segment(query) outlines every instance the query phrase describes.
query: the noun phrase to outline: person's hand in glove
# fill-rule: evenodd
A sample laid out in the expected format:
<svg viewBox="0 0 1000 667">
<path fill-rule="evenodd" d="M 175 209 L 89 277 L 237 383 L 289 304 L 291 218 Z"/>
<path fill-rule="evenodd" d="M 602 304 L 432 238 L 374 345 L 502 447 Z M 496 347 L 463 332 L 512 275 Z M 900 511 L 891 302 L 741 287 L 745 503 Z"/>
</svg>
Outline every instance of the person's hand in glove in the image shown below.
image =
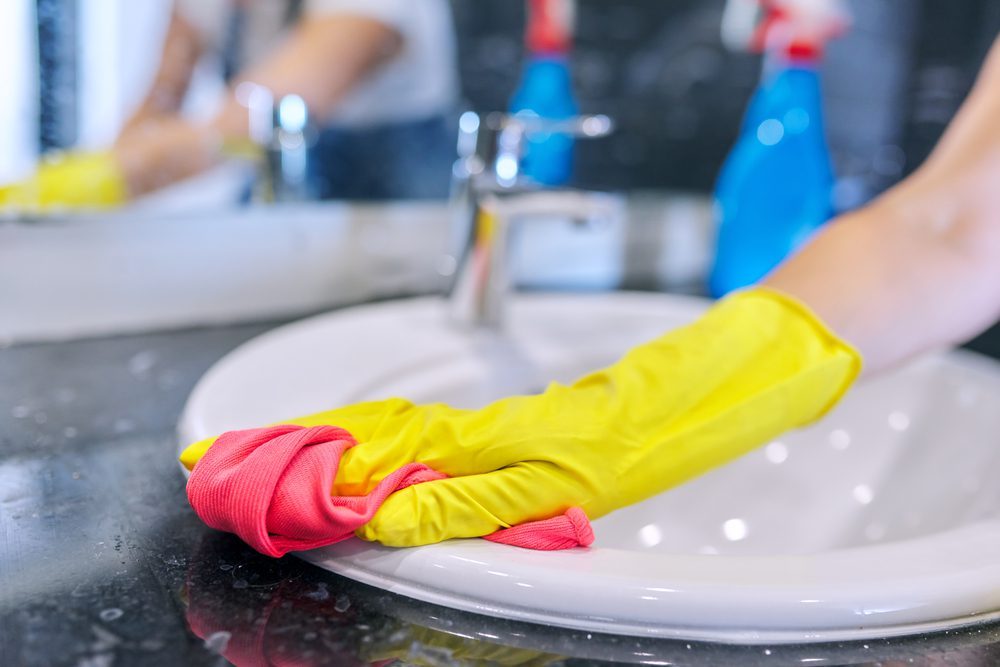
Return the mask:
<svg viewBox="0 0 1000 667">
<path fill-rule="evenodd" d="M 781 432 L 816 419 L 843 394 L 857 373 L 863 355 L 868 372 L 883 370 L 929 348 L 957 343 L 988 327 L 1000 314 L 1000 231 L 995 183 L 1000 173 L 1000 137 L 994 121 L 1000 111 L 1000 41 L 970 97 L 929 161 L 915 174 L 868 207 L 831 223 L 763 282 L 769 287 L 731 295 L 697 322 L 632 350 L 618 363 L 567 386 L 553 384 L 541 396 L 507 398 L 478 411 L 455 410 L 442 405 L 416 406 L 399 399 L 355 405 L 292 421 L 305 427 L 328 423 L 350 431 L 357 444 L 340 431 L 342 459 L 319 494 L 366 494 L 404 466 L 423 464 L 450 477 L 409 486 L 387 497 L 378 512 L 356 512 L 358 535 L 392 545 L 418 545 L 450 538 L 486 535 L 499 528 L 553 516 L 571 507 L 581 507 L 591 519 L 655 494 L 736 457 Z M 188 447 L 181 459 L 196 478 L 202 457 L 227 461 L 222 446 L 209 439 Z M 267 530 L 285 525 L 277 520 Z"/>
<path fill-rule="evenodd" d="M 0 186 L 0 209 L 10 209 L 29 212 L 41 212 L 57 209 L 80 209 L 106 208 L 120 205 L 127 198 L 127 188 L 124 175 L 118 161 L 112 152 L 68 153 L 52 157 L 41 163 L 33 176 L 21 182 Z"/>
<path fill-rule="evenodd" d="M 80 210 L 112 208 L 123 204 L 132 197 L 144 194 L 202 171 L 217 161 L 221 152 L 218 134 L 211 128 L 191 123 L 179 117 L 165 116 L 149 120 L 121 137 L 111 150 L 97 152 L 67 152 L 45 158 L 39 165 L 34 175 L 21 182 L 0 186 L 0 208 L 17 212 L 44 213 L 60 210 Z"/>
<path fill-rule="evenodd" d="M 331 490 L 334 496 L 358 496 L 372 492 L 378 483 L 406 465 L 419 462 L 449 478 L 409 486 L 390 495 L 372 519 L 358 529 L 358 536 L 393 546 L 413 546 L 452 538 L 484 536 L 506 527 L 554 517 L 575 506 L 592 519 L 651 496 L 735 458 L 780 433 L 816 419 L 838 400 L 860 370 L 859 356 L 800 305 L 777 292 L 759 289 L 730 296 L 695 323 L 630 350 L 617 364 L 585 376 L 571 385 L 551 384 L 541 395 L 508 397 L 479 410 L 459 410 L 440 404 L 418 406 L 399 399 L 358 404 L 288 422 L 300 426 L 332 425 L 346 430 L 359 443 L 344 452 Z M 198 476 L 196 464 L 215 440 L 211 439 L 189 446 L 180 460 Z"/>
</svg>

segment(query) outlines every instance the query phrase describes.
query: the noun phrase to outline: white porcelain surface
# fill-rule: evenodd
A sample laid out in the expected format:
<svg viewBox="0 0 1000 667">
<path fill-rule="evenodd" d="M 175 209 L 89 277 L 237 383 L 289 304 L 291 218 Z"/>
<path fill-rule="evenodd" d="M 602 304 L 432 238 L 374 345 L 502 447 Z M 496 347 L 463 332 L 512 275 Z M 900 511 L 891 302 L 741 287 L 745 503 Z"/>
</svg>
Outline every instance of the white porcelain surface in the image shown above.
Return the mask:
<svg viewBox="0 0 1000 667">
<path fill-rule="evenodd" d="M 331 202 L 233 208 L 208 201 L 209 196 L 231 197 L 233 170 L 210 173 L 148 197 L 120 211 L 46 218 L 25 224 L 0 219 L 0 344 L 73 338 L 297 316 L 374 298 L 443 291 L 454 268 L 454 218 L 445 201 L 397 201 L 366 204 Z M 558 289 L 569 285 L 585 289 L 610 289 L 623 283 L 683 287 L 699 280 L 707 269 L 711 239 L 711 209 L 707 198 L 679 193 L 632 193 L 625 204 L 625 218 L 582 226 L 556 216 L 521 225 L 511 239 L 512 274 L 518 285 L 531 289 Z"/>
<path fill-rule="evenodd" d="M 1000 605 L 1000 486 L 994 483 L 1000 468 L 1000 365 L 975 355 L 957 352 L 923 359 L 892 374 L 861 385 L 821 423 L 781 439 L 695 481 L 595 521 L 596 543 L 592 548 L 555 553 L 531 552 L 474 539 L 398 551 L 354 540 L 300 555 L 316 565 L 405 595 L 466 610 L 587 630 L 738 642 L 807 641 L 894 635 L 956 626 L 994 616 Z M 631 346 L 696 317 L 704 302 L 660 295 L 619 293 L 604 295 L 526 295 L 514 299 L 508 336 L 468 335 L 449 326 L 439 299 L 420 299 L 365 306 L 308 319 L 270 332 L 234 351 L 209 371 L 192 394 L 179 429 L 184 442 L 229 429 L 253 426 L 360 400 L 399 395 L 418 401 L 441 400 L 464 406 L 479 405 L 505 393 L 533 391 L 553 379 L 565 380 L 613 360 Z"/>
</svg>

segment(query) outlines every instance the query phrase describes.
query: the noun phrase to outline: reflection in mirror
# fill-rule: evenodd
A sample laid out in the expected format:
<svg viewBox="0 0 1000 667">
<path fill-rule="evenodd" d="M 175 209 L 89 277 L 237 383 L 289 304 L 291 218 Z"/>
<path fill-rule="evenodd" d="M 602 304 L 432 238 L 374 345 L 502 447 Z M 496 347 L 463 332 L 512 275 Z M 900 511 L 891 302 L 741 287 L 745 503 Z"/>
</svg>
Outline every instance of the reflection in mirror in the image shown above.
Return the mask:
<svg viewBox="0 0 1000 667">
<path fill-rule="evenodd" d="M 447 194 L 454 149 L 453 119 L 458 93 L 451 11 L 447 0 L 160 0 L 141 3 L 113 0 L 79 3 L 72 0 L 11 0 L 0 11 L 9 61 L 19 64 L 9 76 L 16 103 L 8 107 L 10 133 L 21 139 L 0 166 L 0 207 L 34 211 L 118 207 L 197 179 L 223 203 L 332 199 L 444 198 Z"/>
</svg>

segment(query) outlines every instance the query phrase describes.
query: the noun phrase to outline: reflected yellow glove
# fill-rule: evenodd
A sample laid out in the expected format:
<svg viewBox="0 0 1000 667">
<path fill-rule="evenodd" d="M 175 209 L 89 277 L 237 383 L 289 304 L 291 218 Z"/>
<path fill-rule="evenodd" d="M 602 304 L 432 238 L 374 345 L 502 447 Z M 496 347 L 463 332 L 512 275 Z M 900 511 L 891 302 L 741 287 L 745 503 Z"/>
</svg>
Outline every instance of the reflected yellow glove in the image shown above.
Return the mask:
<svg viewBox="0 0 1000 667">
<path fill-rule="evenodd" d="M 787 430 L 814 421 L 838 401 L 860 371 L 860 356 L 819 322 L 804 306 L 777 292 L 758 288 L 727 297 L 694 323 L 630 350 L 619 362 L 568 385 L 553 383 L 541 395 L 508 397 L 479 410 L 460 410 L 441 404 L 418 406 L 400 399 L 363 403 L 289 421 L 302 426 L 329 424 L 348 429 L 360 443 L 343 456 L 333 492 L 341 496 L 368 493 L 377 482 L 406 463 L 421 462 L 451 478 L 408 487 L 391 495 L 370 522 L 357 531 L 360 537 L 393 546 L 412 546 L 451 538 L 481 536 L 509 526 L 554 516 L 576 505 L 592 519 L 664 491 L 731 460 Z M 208 439 L 190 446 L 180 457 L 190 469 L 215 439 Z"/>
<path fill-rule="evenodd" d="M 399 627 L 392 625 L 379 631 L 373 642 L 360 645 L 359 656 L 371 663 L 383 664 L 390 661 L 399 661 L 403 664 L 418 667 L 446 664 L 461 667 L 467 665 L 502 667 L 546 667 L 554 663 L 566 661 L 564 656 L 529 649 L 507 646 L 477 638 L 470 638 L 412 624 L 406 623 Z"/>
<path fill-rule="evenodd" d="M 30 212 L 42 212 L 63 208 L 106 208 L 121 204 L 127 197 L 127 189 L 122 171 L 111 152 L 92 153 L 69 153 L 47 160 L 40 165 L 34 176 L 22 182 L 0 187 L 0 210 L 5 208 Z"/>
</svg>

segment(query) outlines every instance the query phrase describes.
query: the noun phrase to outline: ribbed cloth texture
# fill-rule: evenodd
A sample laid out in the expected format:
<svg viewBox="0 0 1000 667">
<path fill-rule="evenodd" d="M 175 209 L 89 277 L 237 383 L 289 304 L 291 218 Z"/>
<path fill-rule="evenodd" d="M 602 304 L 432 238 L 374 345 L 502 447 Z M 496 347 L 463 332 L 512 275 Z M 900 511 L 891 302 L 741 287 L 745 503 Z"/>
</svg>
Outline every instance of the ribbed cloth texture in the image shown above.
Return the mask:
<svg viewBox="0 0 1000 667">
<path fill-rule="evenodd" d="M 582 509 L 574 507 L 569 509 L 565 514 L 548 519 L 520 524 L 482 537 L 489 541 L 536 550 L 559 550 L 582 546 L 588 546 L 593 543 L 594 534 L 588 518 Z"/>
<path fill-rule="evenodd" d="M 356 529 L 368 522 L 391 493 L 415 484 L 442 479 L 447 476 L 417 462 L 404 465 L 379 482 L 369 494 L 360 496 L 335 496 L 331 494 L 341 457 L 356 441 L 346 430 L 331 426 L 299 427 L 290 424 L 270 427 L 227 432 L 218 438 L 192 470 L 187 486 L 188 498 L 197 515 L 210 527 L 235 534 L 260 553 L 279 558 L 290 551 L 301 551 L 329 545 L 351 537 Z M 585 513 L 577 508 L 572 508 L 563 515 L 499 530 L 484 537 L 491 541 L 530 549 L 553 550 L 591 545 L 593 533 Z"/>
</svg>

